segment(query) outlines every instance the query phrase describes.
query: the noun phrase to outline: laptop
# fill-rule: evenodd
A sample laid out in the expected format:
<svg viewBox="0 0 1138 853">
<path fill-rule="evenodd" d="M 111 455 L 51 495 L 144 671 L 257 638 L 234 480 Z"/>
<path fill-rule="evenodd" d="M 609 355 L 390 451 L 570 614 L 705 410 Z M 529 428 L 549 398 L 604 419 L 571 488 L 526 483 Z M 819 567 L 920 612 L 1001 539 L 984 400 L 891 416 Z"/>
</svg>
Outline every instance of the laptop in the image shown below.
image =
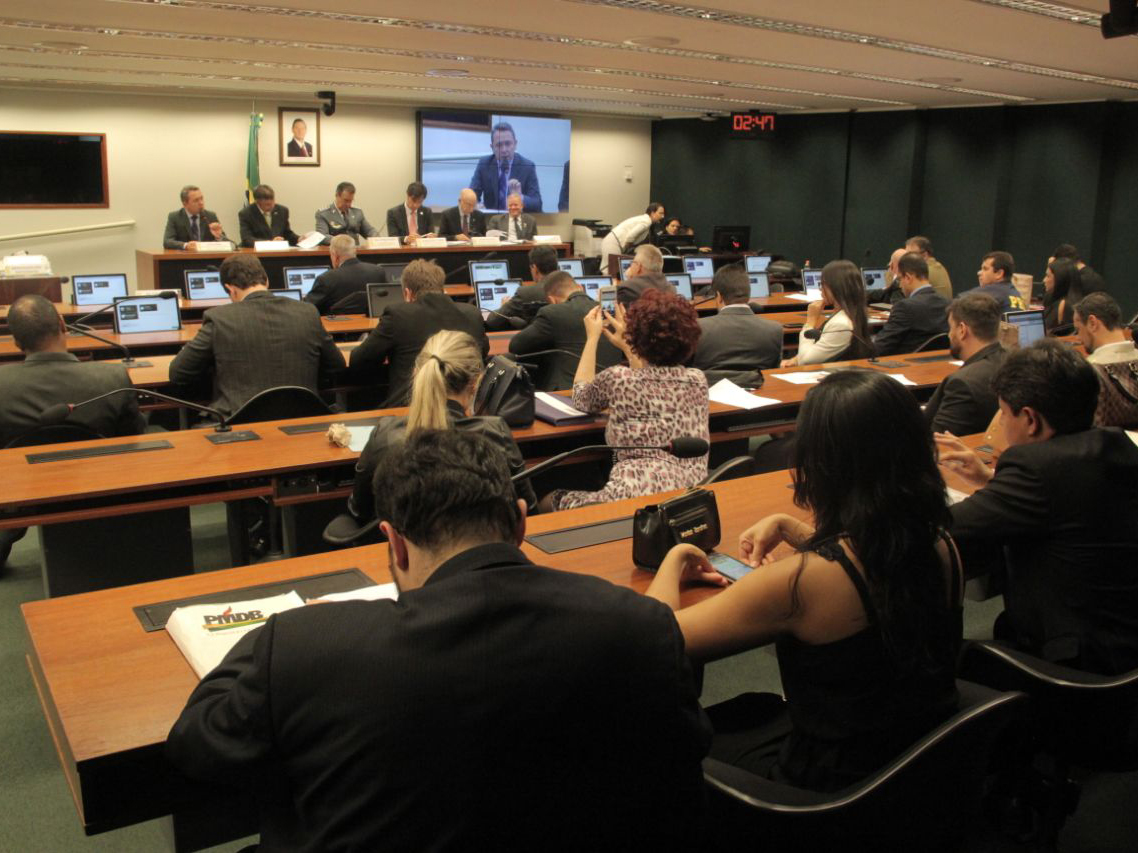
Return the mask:
<svg viewBox="0 0 1138 853">
<path fill-rule="evenodd" d="M 119 274 L 91 275 L 79 275 L 72 277 L 72 304 L 84 306 L 90 305 L 99 306 L 111 305 L 119 297 L 124 297 L 128 295 L 126 274 Z"/>
<path fill-rule="evenodd" d="M 300 288 L 287 288 L 285 289 L 277 289 L 269 291 L 273 296 L 288 298 L 297 301 L 302 301 L 302 294 Z"/>
<path fill-rule="evenodd" d="M 745 265 L 747 273 L 765 273 L 771 262 L 771 255 L 750 255 L 745 258 Z"/>
<path fill-rule="evenodd" d="M 885 289 L 888 285 L 888 269 L 863 269 L 862 273 L 867 290 L 878 289 Z"/>
<path fill-rule="evenodd" d="M 1040 310 L 1023 310 L 1019 311 L 1008 312 L 1003 315 L 1004 321 L 1018 328 L 1020 347 L 1026 347 L 1046 336 L 1044 321 L 1044 312 Z"/>
<path fill-rule="evenodd" d="M 627 280 L 627 272 L 632 263 L 635 258 L 629 257 L 620 257 L 619 262 L 620 271 L 619 273 L 621 282 Z"/>
<path fill-rule="evenodd" d="M 686 273 L 691 276 L 691 282 L 693 286 L 702 286 L 711 284 L 714 276 L 714 269 L 712 259 L 707 257 L 689 257 L 684 257 L 684 268 Z"/>
<path fill-rule="evenodd" d="M 568 259 L 561 259 L 557 262 L 560 270 L 567 272 L 576 279 L 580 278 L 584 275 L 583 268 L 583 261 L 579 258 L 570 258 Z"/>
<path fill-rule="evenodd" d="M 576 282 L 585 289 L 586 294 L 595 301 L 599 301 L 599 293 L 601 287 L 613 285 L 613 280 L 608 276 L 584 276 L 580 277 L 575 277 Z"/>
<path fill-rule="evenodd" d="M 505 280 L 509 278 L 508 261 L 502 260 L 500 261 L 469 261 L 468 264 L 470 284 L 473 286 L 481 282 Z"/>
<path fill-rule="evenodd" d="M 400 284 L 396 283 L 370 283 L 366 285 L 368 312 L 369 318 L 378 318 L 383 314 L 384 310 L 388 305 L 397 304 L 403 302 L 402 288 Z"/>
<path fill-rule="evenodd" d="M 319 276 L 332 268 L 328 266 L 316 266 L 312 267 L 287 267 L 283 269 L 283 277 L 285 288 L 295 288 L 300 290 L 302 297 L 307 296 Z"/>
<path fill-rule="evenodd" d="M 187 299 L 194 300 L 205 300 L 228 299 L 229 295 L 222 284 L 220 278 L 220 272 L 216 270 L 185 270 L 184 275 L 185 284 L 184 291 Z"/>
<path fill-rule="evenodd" d="M 693 297 L 692 283 L 692 279 L 690 275 L 686 273 L 679 273 L 677 274 L 668 274 L 664 276 L 676 289 L 677 293 L 690 301 Z"/>
<path fill-rule="evenodd" d="M 802 269 L 802 280 L 805 294 L 813 300 L 817 300 L 822 298 L 822 271 L 819 269 Z"/>
<path fill-rule="evenodd" d="M 400 283 L 403 272 L 408 263 L 385 263 L 376 265 L 386 274 L 389 283 Z"/>
<path fill-rule="evenodd" d="M 756 299 L 770 296 L 769 279 L 766 272 L 750 272 L 748 275 L 750 286 L 750 299 Z"/>
<path fill-rule="evenodd" d="M 483 319 L 488 319 L 491 312 L 500 311 L 503 304 L 510 299 L 521 285 L 521 279 L 507 279 L 480 282 L 474 286 L 476 301 L 482 311 Z"/>
<path fill-rule="evenodd" d="M 155 296 L 137 297 L 116 298 L 113 314 L 115 334 L 123 334 L 176 331 L 181 329 L 181 322 L 178 299 Z"/>
</svg>

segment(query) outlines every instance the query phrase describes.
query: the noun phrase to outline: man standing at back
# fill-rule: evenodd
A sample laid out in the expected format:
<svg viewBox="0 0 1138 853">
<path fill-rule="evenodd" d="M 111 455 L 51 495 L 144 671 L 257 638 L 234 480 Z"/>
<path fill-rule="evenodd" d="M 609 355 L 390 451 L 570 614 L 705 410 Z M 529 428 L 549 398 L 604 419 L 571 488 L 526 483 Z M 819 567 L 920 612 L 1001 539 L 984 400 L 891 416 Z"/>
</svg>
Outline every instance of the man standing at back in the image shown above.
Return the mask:
<svg viewBox="0 0 1138 853">
<path fill-rule="evenodd" d="M 893 304 L 888 321 L 874 339 L 874 345 L 878 355 L 915 352 L 923 344 L 935 335 L 947 333 L 946 311 L 949 301 L 933 290 L 928 279 L 928 267 L 923 257 L 915 253 L 906 253 L 897 262 L 900 286 L 906 298 Z"/>
<path fill-rule="evenodd" d="M 742 387 L 757 388 L 763 383 L 761 369 L 778 367 L 782 357 L 783 331 L 781 324 L 763 318 L 752 311 L 750 305 L 750 283 L 745 269 L 738 263 L 722 267 L 715 274 L 712 285 L 715 292 L 716 315 L 699 319 L 700 336 L 691 365 L 705 372 L 709 386 L 726 377 Z"/>
<path fill-rule="evenodd" d="M 183 208 L 171 212 L 168 217 L 164 232 L 163 245 L 165 249 L 193 251 L 198 248 L 198 244 L 204 242 L 228 241 L 216 214 L 204 208 L 204 195 L 198 187 L 186 184 L 179 193 Z"/>
<path fill-rule="evenodd" d="M 376 265 L 360 261 L 357 257 L 357 243 L 352 236 L 341 234 L 331 240 L 329 254 L 333 269 L 323 273 L 315 281 L 305 300 L 315 305 L 322 316 L 329 314 L 336 305 L 346 298 L 357 293 L 366 293 L 366 284 L 371 283 L 383 283 L 388 281 L 386 273 Z M 359 302 L 366 312 L 366 297 Z"/>
<path fill-rule="evenodd" d="M 532 284 L 523 284 L 501 308 L 497 314 L 491 314 L 485 322 L 488 331 L 503 331 L 512 328 L 523 328 L 533 320 L 538 310 L 548 304 L 544 288 L 544 278 L 559 270 L 557 253 L 551 246 L 539 245 L 531 249 L 528 255 Z"/>
<path fill-rule="evenodd" d="M 470 303 L 457 303 L 444 292 L 445 273 L 435 262 L 418 259 L 409 263 L 402 273 L 401 282 L 405 301 L 385 308 L 378 325 L 358 348 L 352 351 L 350 361 L 353 372 L 374 376 L 384 362 L 388 361 L 388 393 L 383 407 L 407 406 L 410 396 L 410 383 L 415 360 L 427 339 L 440 330 L 466 331 L 478 343 L 484 359 L 490 350 L 480 311 Z"/>
<path fill-rule="evenodd" d="M 668 607 L 598 578 L 535 566 L 519 548 L 525 529 L 524 502 L 517 500 L 502 451 L 482 435 L 456 430 L 421 432 L 391 450 L 377 469 L 374 491 L 400 600 L 326 603 L 279 613 L 239 641 L 223 662 L 200 682 L 168 736 L 167 754 L 182 771 L 213 783 L 253 787 L 262 806 L 261 847 L 332 853 L 351 850 L 682 851 L 697 849 L 703 794 L 700 761 L 708 746 L 710 730 L 697 702 L 681 634 Z"/>
<path fill-rule="evenodd" d="M 169 369 L 170 379 L 176 383 L 192 383 L 206 376 L 213 375 L 214 395 L 212 406 L 228 417 L 259 392 L 278 386 L 302 386 L 316 393 L 322 380 L 329 381 L 335 371 L 344 367 L 344 358 L 322 326 L 318 312 L 311 304 L 278 297 L 268 291 L 266 272 L 254 255 L 238 254 L 227 258 L 220 267 L 220 277 L 233 302 L 206 311 L 201 328 L 176 356 Z"/>
<path fill-rule="evenodd" d="M 913 236 L 906 241 L 905 250 L 921 255 L 926 261 L 929 271 L 928 277 L 930 284 L 936 292 L 950 302 L 954 296 L 951 282 L 947 269 L 934 257 L 931 242 L 926 236 Z"/>
<path fill-rule="evenodd" d="M 948 308 L 948 331 L 951 356 L 964 361 L 964 365 L 941 381 L 924 410 L 925 417 L 934 432 L 949 432 L 959 436 L 984 432 L 999 406 L 990 382 L 1003 360 L 1005 352 L 999 341 L 1000 315 L 999 306 L 993 298 L 983 293 L 969 292 L 953 301 Z"/>
</svg>

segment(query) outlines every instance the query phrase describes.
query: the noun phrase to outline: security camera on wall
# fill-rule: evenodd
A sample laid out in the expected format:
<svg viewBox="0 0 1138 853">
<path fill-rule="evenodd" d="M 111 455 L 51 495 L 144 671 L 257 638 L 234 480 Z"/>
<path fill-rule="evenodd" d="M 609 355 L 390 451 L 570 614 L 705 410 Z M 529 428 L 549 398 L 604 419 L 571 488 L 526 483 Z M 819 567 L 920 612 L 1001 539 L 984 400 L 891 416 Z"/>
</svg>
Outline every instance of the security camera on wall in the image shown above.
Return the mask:
<svg viewBox="0 0 1138 853">
<path fill-rule="evenodd" d="M 315 93 L 316 97 L 328 102 L 322 105 L 322 111 L 325 116 L 331 116 L 335 113 L 336 107 L 336 94 L 334 91 L 324 90 Z"/>
</svg>

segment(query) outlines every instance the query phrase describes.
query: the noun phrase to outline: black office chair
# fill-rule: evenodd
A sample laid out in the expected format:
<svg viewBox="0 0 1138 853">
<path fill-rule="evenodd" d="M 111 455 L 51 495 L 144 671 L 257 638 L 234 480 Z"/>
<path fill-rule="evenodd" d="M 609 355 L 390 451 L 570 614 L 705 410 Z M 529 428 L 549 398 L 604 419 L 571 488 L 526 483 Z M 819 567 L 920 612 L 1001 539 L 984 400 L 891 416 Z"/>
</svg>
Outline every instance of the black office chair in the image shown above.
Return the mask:
<svg viewBox="0 0 1138 853">
<path fill-rule="evenodd" d="M 811 791 L 762 778 L 734 766 L 710 758 L 703 761 L 704 777 L 709 796 L 708 850 L 735 851 L 758 848 L 781 851 L 858 850 L 957 850 L 972 818 L 979 813 L 985 778 L 994 744 L 1007 729 L 1023 718 L 1029 698 L 1020 692 L 1001 693 L 973 683 L 957 681 L 960 698 L 957 713 L 872 776 L 841 791 L 825 793 Z"/>
<path fill-rule="evenodd" d="M 940 333 L 931 337 L 918 346 L 914 352 L 918 353 L 934 349 L 945 349 L 949 347 L 950 343 L 949 338 L 947 333 Z"/>
<path fill-rule="evenodd" d="M 715 468 L 699 485 L 704 485 L 749 476 L 755 473 L 756 464 L 754 458 L 748 455 L 741 455 L 727 460 Z"/>
<path fill-rule="evenodd" d="M 1075 329 L 1073 323 L 1069 323 L 1055 326 L 1048 332 L 1048 336 L 1057 337 L 1070 335 L 1074 333 Z"/>
<path fill-rule="evenodd" d="M 374 519 L 369 522 L 361 524 L 356 518 L 349 513 L 341 513 L 331 520 L 326 526 L 323 532 L 322 537 L 325 542 L 337 547 L 347 547 L 384 541 L 384 537 L 378 529 L 378 519 Z"/>
<path fill-rule="evenodd" d="M 362 314 L 368 314 L 368 300 L 366 290 L 353 293 L 346 296 L 335 303 L 329 310 L 329 315 Z"/>
<path fill-rule="evenodd" d="M 63 423 L 36 427 L 11 439 L 4 447 L 9 448 L 15 448 L 49 444 L 65 443 L 103 438 L 103 435 L 83 425 Z"/>
<path fill-rule="evenodd" d="M 307 388 L 299 386 L 278 386 L 258 393 L 243 404 L 233 415 L 228 422 L 232 424 L 245 424 L 262 421 L 325 415 L 332 414 L 332 409 L 315 393 Z"/>
</svg>

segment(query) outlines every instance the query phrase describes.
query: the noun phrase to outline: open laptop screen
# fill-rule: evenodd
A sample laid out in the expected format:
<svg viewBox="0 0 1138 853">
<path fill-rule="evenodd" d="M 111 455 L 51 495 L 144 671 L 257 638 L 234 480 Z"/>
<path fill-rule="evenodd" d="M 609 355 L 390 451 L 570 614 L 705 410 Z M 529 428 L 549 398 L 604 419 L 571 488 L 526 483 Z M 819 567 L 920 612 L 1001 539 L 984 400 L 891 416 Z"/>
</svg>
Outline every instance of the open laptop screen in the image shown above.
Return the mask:
<svg viewBox="0 0 1138 853">
<path fill-rule="evenodd" d="M 690 301 L 693 297 L 692 278 L 688 273 L 680 273 L 678 274 L 668 274 L 664 276 L 675 288 L 678 293 Z"/>
<path fill-rule="evenodd" d="M 771 262 L 771 256 L 767 255 L 752 255 L 745 258 L 746 271 L 749 273 L 765 273 Z"/>
<path fill-rule="evenodd" d="M 601 287 L 613 285 L 612 279 L 608 276 L 588 276 L 586 277 L 575 277 L 576 282 L 584 288 L 587 295 L 595 301 L 599 301 L 599 292 Z"/>
<path fill-rule="evenodd" d="M 628 270 L 634 259 L 630 257 L 621 257 L 619 260 L 620 276 L 620 280 L 625 281 L 628 276 Z"/>
<path fill-rule="evenodd" d="M 757 273 L 749 273 L 748 277 L 750 285 L 750 298 L 754 299 L 766 297 L 770 295 L 769 286 L 769 280 L 766 272 L 759 272 Z"/>
<path fill-rule="evenodd" d="M 299 288 L 287 288 L 270 291 L 274 296 L 288 298 L 297 301 L 301 301 L 302 295 Z"/>
<path fill-rule="evenodd" d="M 862 273 L 867 290 L 876 289 L 883 289 L 889 284 L 887 279 L 888 273 L 888 269 L 863 269 Z"/>
<path fill-rule="evenodd" d="M 485 311 L 499 311 L 504 303 L 510 299 L 521 285 L 521 279 L 508 279 L 500 281 L 487 281 L 481 282 L 475 286 L 475 293 L 479 308 Z"/>
<path fill-rule="evenodd" d="M 567 272 L 576 279 L 583 276 L 583 261 L 579 258 L 570 258 L 568 259 L 561 259 L 557 262 L 560 270 Z"/>
<path fill-rule="evenodd" d="M 129 297 L 116 300 L 113 315 L 115 332 L 119 334 L 141 333 L 179 330 L 181 326 L 178 298 L 151 297 Z"/>
<path fill-rule="evenodd" d="M 505 280 L 509 278 L 508 261 L 469 261 L 468 265 L 470 281 L 473 286 L 480 282 L 490 281 Z"/>
<path fill-rule="evenodd" d="M 1026 347 L 1046 336 L 1044 321 L 1044 312 L 1040 310 L 1025 310 L 1004 313 L 1004 321 L 1018 328 L 1020 347 Z"/>
<path fill-rule="evenodd" d="M 802 278 L 804 290 L 807 295 L 816 300 L 822 298 L 822 271 L 819 269 L 802 269 Z"/>
<path fill-rule="evenodd" d="M 186 270 L 184 274 L 185 280 L 185 290 L 186 298 L 192 300 L 205 300 L 228 299 L 229 295 L 222 284 L 220 278 L 220 272 L 216 270 Z"/>
<path fill-rule="evenodd" d="M 327 266 L 319 266 L 317 267 L 288 267 L 283 269 L 283 275 L 285 287 L 290 289 L 294 288 L 300 290 L 302 296 L 307 296 L 319 276 L 331 269 Z"/>
<path fill-rule="evenodd" d="M 711 283 L 714 276 L 714 269 L 712 259 L 704 257 L 689 257 L 684 257 L 684 268 L 686 273 L 690 275 L 693 286 L 703 286 Z"/>
<path fill-rule="evenodd" d="M 116 298 L 128 296 L 126 274 L 106 274 L 104 275 L 79 275 L 72 277 L 73 293 L 73 303 L 77 305 L 93 305 L 100 306 L 111 305 Z"/>
<path fill-rule="evenodd" d="M 402 289 L 400 283 L 370 283 L 365 286 L 367 291 L 368 313 L 369 318 L 379 318 L 383 313 L 385 308 L 389 305 L 403 302 Z"/>
</svg>

